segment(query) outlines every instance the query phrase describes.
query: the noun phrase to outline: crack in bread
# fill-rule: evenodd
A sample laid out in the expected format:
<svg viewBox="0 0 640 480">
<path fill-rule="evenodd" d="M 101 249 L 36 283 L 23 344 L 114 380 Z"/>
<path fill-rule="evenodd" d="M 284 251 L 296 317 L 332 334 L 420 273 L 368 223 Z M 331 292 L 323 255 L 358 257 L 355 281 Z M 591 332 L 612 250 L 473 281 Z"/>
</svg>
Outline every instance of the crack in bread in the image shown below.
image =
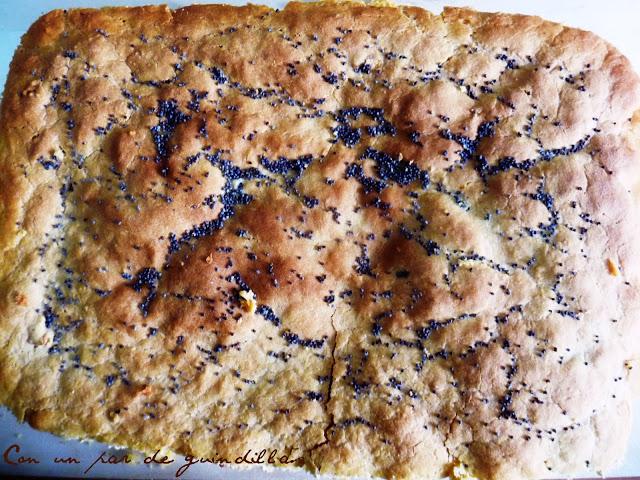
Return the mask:
<svg viewBox="0 0 640 480">
<path fill-rule="evenodd" d="M 279 11 L 260 6 L 196 5 L 175 10 L 159 7 L 55 10 L 41 17 L 23 38 L 12 63 L 2 103 L 0 130 L 0 251 L 0 401 L 37 429 L 151 451 L 162 447 L 198 457 L 232 458 L 264 447 L 292 453 L 298 467 L 321 473 L 392 478 L 438 478 L 449 473 L 487 478 L 537 478 L 609 469 L 622 459 L 629 434 L 639 323 L 638 215 L 640 89 L 628 60 L 596 35 L 533 17 L 448 8 L 438 16 L 416 7 L 348 2 L 291 3 Z"/>
</svg>

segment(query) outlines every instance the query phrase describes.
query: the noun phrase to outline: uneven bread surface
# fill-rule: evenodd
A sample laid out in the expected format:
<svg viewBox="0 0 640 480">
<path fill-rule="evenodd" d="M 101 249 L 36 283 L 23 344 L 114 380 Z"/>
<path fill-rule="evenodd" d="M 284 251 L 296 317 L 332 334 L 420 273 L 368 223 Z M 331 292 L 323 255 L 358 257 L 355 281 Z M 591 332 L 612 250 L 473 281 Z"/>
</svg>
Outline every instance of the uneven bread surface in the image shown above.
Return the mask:
<svg viewBox="0 0 640 480">
<path fill-rule="evenodd" d="M 179 453 L 234 458 L 248 449 L 293 450 L 298 465 L 316 472 L 348 475 L 436 479 L 461 462 L 481 478 L 533 478 L 607 470 L 622 459 L 629 433 L 639 326 L 639 82 L 627 59 L 595 35 L 532 17 L 447 8 L 439 17 L 417 7 L 369 6 L 353 3 L 290 4 L 280 12 L 259 6 L 193 6 L 172 11 L 166 7 L 54 10 L 33 24 L 15 55 L 4 94 L 0 123 L 0 401 L 37 429 L 152 451 L 165 446 Z"/>
</svg>

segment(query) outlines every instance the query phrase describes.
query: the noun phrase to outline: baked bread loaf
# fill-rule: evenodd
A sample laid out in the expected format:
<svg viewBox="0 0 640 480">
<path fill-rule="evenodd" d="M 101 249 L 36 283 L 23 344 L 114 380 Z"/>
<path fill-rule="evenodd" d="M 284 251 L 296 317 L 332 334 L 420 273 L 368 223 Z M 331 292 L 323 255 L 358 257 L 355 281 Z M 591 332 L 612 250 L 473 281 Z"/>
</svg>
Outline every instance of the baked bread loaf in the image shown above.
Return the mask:
<svg viewBox="0 0 640 480">
<path fill-rule="evenodd" d="M 639 327 L 639 82 L 627 59 L 595 35 L 533 17 L 448 8 L 439 17 L 417 7 L 370 6 L 354 3 L 290 4 L 280 12 L 261 6 L 193 6 L 173 11 L 166 7 L 55 10 L 30 27 L 14 57 L 5 89 L 0 122 L 0 401 L 33 427 L 76 438 L 88 438 L 149 451 L 162 447 L 198 457 L 233 459 L 249 450 L 277 449 L 311 471 L 343 475 L 435 479 L 462 465 L 479 478 L 536 478 L 606 470 L 623 458 L 629 430 Z"/>
</svg>

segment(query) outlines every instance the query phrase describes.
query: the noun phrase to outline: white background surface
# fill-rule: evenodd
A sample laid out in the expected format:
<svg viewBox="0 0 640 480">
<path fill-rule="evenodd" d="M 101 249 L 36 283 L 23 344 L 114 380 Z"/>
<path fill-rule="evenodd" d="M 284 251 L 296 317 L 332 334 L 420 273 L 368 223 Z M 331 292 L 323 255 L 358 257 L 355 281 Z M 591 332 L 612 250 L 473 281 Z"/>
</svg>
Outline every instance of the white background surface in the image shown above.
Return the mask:
<svg viewBox="0 0 640 480">
<path fill-rule="evenodd" d="M 420 5 L 438 14 L 444 5 L 469 6 L 479 10 L 534 14 L 575 27 L 593 31 L 609 41 L 630 58 L 636 70 L 640 72 L 640 0 L 611 0 L 604 2 L 600 0 L 448 0 L 401 0 L 407 4 Z M 119 456 L 124 452 L 95 442 L 81 442 L 65 440 L 49 434 L 36 431 L 25 425 L 18 424 L 12 414 L 0 406 L 0 474 L 12 474 L 82 476 L 84 471 L 102 452 L 106 452 L 105 458 L 114 453 Z M 215 2 L 175 1 L 97 0 L 28 0 L 16 1 L 0 0 L 0 85 L 4 84 L 10 60 L 21 36 L 36 18 L 50 9 L 82 6 L 125 5 L 167 3 L 172 7 L 195 3 L 210 3 Z M 239 471 L 205 465 L 196 465 L 189 468 L 187 473 L 179 478 L 195 478 L 245 480 L 260 478 L 300 480 L 313 478 L 308 474 L 301 472 L 284 472 L 280 470 L 270 475 L 258 470 Z M 184 463 L 182 457 L 176 457 L 176 461 L 167 467 L 136 467 L 131 464 L 111 466 L 96 464 L 87 476 L 143 478 L 173 478 L 178 467 Z M 624 466 L 614 471 L 611 476 L 640 478 L 640 417 L 640 402 L 636 403 L 632 438 Z M 40 458 L 41 464 L 13 468 L 2 461 L 1 455 L 7 447 L 18 442 L 22 447 L 20 454 Z M 77 457 L 82 461 L 81 465 L 53 465 L 53 455 Z M 256 3 L 266 3 L 276 7 L 282 7 L 286 1 L 252 0 Z M 226 0 L 231 4 L 244 4 L 244 1 Z M 135 463 L 142 463 L 143 455 L 138 455 Z"/>
</svg>

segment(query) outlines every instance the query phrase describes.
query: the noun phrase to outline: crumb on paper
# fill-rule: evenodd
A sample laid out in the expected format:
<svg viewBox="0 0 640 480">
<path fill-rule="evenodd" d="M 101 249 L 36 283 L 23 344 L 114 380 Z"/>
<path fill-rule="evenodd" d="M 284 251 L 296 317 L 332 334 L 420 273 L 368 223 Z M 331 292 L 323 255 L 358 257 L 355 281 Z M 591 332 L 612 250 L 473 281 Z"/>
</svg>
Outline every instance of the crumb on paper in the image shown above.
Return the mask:
<svg viewBox="0 0 640 480">
<path fill-rule="evenodd" d="M 255 313 L 257 306 L 256 298 L 254 292 L 250 290 L 242 290 L 239 292 L 240 302 L 242 307 L 245 311 L 249 313 Z"/>
</svg>

